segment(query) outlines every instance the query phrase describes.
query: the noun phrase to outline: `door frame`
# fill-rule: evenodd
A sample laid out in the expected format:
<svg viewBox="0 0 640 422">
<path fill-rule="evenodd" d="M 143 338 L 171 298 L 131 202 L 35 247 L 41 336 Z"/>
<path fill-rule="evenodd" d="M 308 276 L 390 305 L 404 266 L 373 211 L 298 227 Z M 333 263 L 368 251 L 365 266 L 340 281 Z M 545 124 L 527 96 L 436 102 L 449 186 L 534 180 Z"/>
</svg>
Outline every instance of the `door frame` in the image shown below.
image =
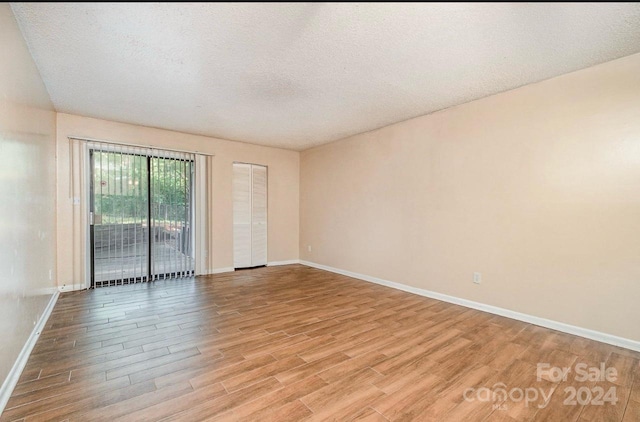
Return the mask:
<svg viewBox="0 0 640 422">
<path fill-rule="evenodd" d="M 215 154 L 210 152 L 175 148 L 171 146 L 158 146 L 141 143 L 128 142 L 77 135 L 68 135 L 66 144 L 58 146 L 68 151 L 60 151 L 58 166 L 67 167 L 67 185 L 62 191 L 58 190 L 58 200 L 65 208 L 64 216 L 59 218 L 57 223 L 60 231 L 68 234 L 58 242 L 60 251 L 58 258 L 57 288 L 61 292 L 84 290 L 91 287 L 91 258 L 88 251 L 90 241 L 88 200 L 89 194 L 89 148 L 97 146 L 104 147 L 125 147 L 144 150 L 156 155 L 183 153 L 195 155 L 194 178 L 194 223 L 199 229 L 193 231 L 195 268 L 195 275 L 213 274 L 214 247 L 213 236 L 213 200 L 214 162 Z M 64 271 L 59 270 L 64 266 Z"/>
<path fill-rule="evenodd" d="M 92 215 L 89 209 L 90 204 L 89 200 L 91 193 L 91 163 L 90 148 L 87 142 L 70 143 L 71 177 L 71 190 L 80 194 L 80 196 L 73 196 L 73 210 L 74 220 L 80 219 L 79 231 L 81 254 L 83 258 L 80 263 L 80 270 L 83 275 L 80 285 L 80 289 L 89 289 L 92 285 L 92 252 L 87 253 L 87 249 L 91 250 L 91 231 Z M 79 164 L 74 166 L 73 157 L 77 157 Z M 75 257 L 79 256 L 74 252 L 73 256 L 75 262 Z M 79 185 L 77 191 L 75 184 Z M 73 227 L 78 227 L 74 222 Z M 79 213 L 75 208 L 79 207 Z M 76 232 L 72 237 L 76 238 Z M 73 285 L 75 291 L 75 282 Z"/>
<path fill-rule="evenodd" d="M 94 221 L 93 209 L 94 205 L 93 176 L 93 151 L 99 151 L 110 152 L 107 146 L 112 145 L 116 147 L 123 145 L 88 141 L 81 144 L 83 161 L 81 167 L 84 196 L 85 199 L 82 204 L 85 209 L 82 227 L 84 242 L 83 248 L 85 257 L 83 268 L 85 276 L 83 285 L 84 289 L 94 288 L 94 249 L 93 245 L 94 235 Z M 151 229 L 152 215 L 152 200 L 151 161 L 154 157 L 173 160 L 182 160 L 171 156 L 172 151 L 146 147 L 131 146 L 146 153 L 138 154 L 131 152 L 113 151 L 120 154 L 138 155 L 146 158 L 148 199 L 147 212 L 148 242 L 147 257 L 147 277 L 141 277 L 140 282 L 147 282 L 155 280 L 153 273 L 153 234 Z M 191 276 L 195 276 L 198 258 L 196 250 L 196 221 L 195 217 L 197 204 L 195 186 L 197 154 L 193 153 L 194 157 L 191 161 L 190 192 L 190 199 L 191 203 L 189 217 L 189 228 L 191 235 L 189 240 L 194 266 Z M 161 278 L 172 278 L 165 275 Z"/>
<path fill-rule="evenodd" d="M 233 271 L 269 266 L 269 236 L 268 232 L 269 228 L 269 174 L 269 166 L 265 164 L 261 164 L 239 161 L 232 161 L 232 187 L 233 185 L 233 165 L 238 164 L 247 165 L 251 166 L 250 177 L 250 208 L 253 209 L 253 194 L 252 190 L 253 182 L 253 166 L 265 167 L 266 187 L 266 196 L 265 200 L 266 204 L 266 225 L 265 254 L 266 263 L 262 265 L 246 267 L 235 267 L 235 263 L 234 261 Z M 235 229 L 234 225 L 232 220 L 232 252 L 234 251 L 234 243 L 235 235 L 233 232 Z M 252 244 L 252 222 L 250 225 L 251 241 Z M 233 208 L 232 210 L 232 219 L 233 221 Z M 232 192 L 232 199 L 233 197 L 233 190 Z M 233 200 L 232 205 L 233 207 Z"/>
</svg>

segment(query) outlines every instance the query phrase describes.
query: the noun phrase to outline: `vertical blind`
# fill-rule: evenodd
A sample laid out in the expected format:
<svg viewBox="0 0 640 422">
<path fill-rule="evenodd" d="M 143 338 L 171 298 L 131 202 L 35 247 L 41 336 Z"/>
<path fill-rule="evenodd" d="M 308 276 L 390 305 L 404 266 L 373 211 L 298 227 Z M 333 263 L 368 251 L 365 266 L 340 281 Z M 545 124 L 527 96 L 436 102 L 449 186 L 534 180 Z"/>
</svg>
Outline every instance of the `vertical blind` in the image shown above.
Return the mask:
<svg viewBox="0 0 640 422">
<path fill-rule="evenodd" d="M 193 166 L 195 157 L 191 154 L 182 153 L 182 158 L 161 156 L 150 157 L 151 203 L 151 228 L 153 237 L 151 242 L 152 258 L 152 278 L 183 277 L 193 275 L 194 267 L 194 260 L 192 236 L 193 226 Z"/>
<path fill-rule="evenodd" d="M 165 278 L 191 276 L 194 272 L 194 170 L 195 154 L 95 142 L 91 142 L 88 146 L 90 153 L 90 210 L 93 216 L 91 242 L 93 274 L 93 286 L 118 285 Z"/>
</svg>

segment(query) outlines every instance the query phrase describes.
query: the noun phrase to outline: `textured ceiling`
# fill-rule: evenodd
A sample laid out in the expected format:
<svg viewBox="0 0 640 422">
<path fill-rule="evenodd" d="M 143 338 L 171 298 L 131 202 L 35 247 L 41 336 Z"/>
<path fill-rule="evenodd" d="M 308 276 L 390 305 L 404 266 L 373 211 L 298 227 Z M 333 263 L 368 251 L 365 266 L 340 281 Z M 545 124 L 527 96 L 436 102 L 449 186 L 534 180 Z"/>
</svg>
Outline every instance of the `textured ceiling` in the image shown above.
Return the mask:
<svg viewBox="0 0 640 422">
<path fill-rule="evenodd" d="M 299 150 L 634 53 L 640 52 L 640 4 L 320 4 L 167 4 L 15 3 L 11 4 L 57 111 Z"/>
</svg>

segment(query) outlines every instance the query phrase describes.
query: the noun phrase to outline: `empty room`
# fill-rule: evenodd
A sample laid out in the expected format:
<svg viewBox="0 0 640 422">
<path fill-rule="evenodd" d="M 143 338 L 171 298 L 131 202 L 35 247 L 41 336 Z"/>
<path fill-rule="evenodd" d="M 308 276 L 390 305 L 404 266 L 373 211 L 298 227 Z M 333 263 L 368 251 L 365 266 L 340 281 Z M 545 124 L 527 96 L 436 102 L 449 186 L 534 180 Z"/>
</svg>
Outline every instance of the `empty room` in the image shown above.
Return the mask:
<svg viewBox="0 0 640 422">
<path fill-rule="evenodd" d="M 640 421 L 640 3 L 0 3 L 0 422 L 65 421 L 560 421 L 565 422 Z"/>
</svg>

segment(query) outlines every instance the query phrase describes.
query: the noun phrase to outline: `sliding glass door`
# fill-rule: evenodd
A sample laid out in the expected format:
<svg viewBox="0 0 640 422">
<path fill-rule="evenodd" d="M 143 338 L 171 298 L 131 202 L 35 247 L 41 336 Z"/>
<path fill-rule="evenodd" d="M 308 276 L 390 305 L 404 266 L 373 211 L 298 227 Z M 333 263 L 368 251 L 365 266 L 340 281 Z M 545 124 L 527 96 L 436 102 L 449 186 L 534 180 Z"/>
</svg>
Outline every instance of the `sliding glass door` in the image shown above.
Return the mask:
<svg viewBox="0 0 640 422">
<path fill-rule="evenodd" d="M 193 273 L 194 265 L 192 238 L 192 199 L 193 161 L 156 157 L 149 157 L 151 189 L 150 201 L 151 219 L 151 249 L 152 253 L 151 270 L 155 278 L 164 278 L 189 275 Z"/>
<path fill-rule="evenodd" d="M 149 155 L 128 147 L 112 146 L 90 149 L 91 182 L 90 187 L 90 209 L 92 217 L 90 236 L 92 271 L 92 287 L 127 284 L 163 278 L 193 275 L 194 266 L 192 234 L 193 226 L 193 160 L 190 154 Z"/>
</svg>

